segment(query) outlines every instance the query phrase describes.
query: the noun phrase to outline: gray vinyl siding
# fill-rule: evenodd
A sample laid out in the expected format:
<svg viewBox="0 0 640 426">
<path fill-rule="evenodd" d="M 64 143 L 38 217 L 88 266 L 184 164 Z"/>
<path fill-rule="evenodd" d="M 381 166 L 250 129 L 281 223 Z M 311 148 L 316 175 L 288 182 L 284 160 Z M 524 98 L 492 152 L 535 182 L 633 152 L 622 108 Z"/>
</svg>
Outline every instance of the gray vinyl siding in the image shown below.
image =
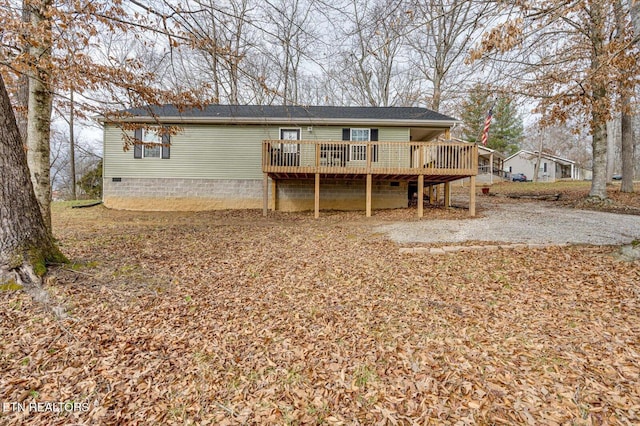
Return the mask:
<svg viewBox="0 0 640 426">
<path fill-rule="evenodd" d="M 133 178 L 195 178 L 218 179 L 262 179 L 261 157 L 262 153 L 262 140 L 267 139 L 280 139 L 280 128 L 300 128 L 302 140 L 327 140 L 340 141 L 342 137 L 342 129 L 348 126 L 313 126 L 310 132 L 307 126 L 213 125 L 184 125 L 180 133 L 171 137 L 170 159 L 149 158 L 133 159 L 133 148 L 123 151 L 124 142 L 122 129 L 113 125 L 105 125 L 104 134 L 104 177 L 110 179 L 114 177 Z M 409 129 L 405 127 L 396 128 L 379 128 L 379 141 L 409 141 Z M 301 152 L 301 160 L 307 157 Z M 133 138 L 133 131 L 128 133 Z"/>
</svg>

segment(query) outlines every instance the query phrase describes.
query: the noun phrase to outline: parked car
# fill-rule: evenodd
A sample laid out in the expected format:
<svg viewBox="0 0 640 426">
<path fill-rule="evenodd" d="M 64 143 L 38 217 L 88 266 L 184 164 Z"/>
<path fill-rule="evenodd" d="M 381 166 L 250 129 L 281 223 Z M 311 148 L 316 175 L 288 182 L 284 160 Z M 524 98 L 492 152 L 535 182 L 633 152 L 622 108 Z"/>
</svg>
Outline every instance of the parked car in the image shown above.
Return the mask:
<svg viewBox="0 0 640 426">
<path fill-rule="evenodd" d="M 622 180 L 622 175 L 620 174 L 614 174 L 612 177 L 613 180 Z"/>
<path fill-rule="evenodd" d="M 526 182 L 527 180 L 527 176 L 521 173 L 515 173 L 511 175 L 511 180 L 514 182 Z"/>
</svg>

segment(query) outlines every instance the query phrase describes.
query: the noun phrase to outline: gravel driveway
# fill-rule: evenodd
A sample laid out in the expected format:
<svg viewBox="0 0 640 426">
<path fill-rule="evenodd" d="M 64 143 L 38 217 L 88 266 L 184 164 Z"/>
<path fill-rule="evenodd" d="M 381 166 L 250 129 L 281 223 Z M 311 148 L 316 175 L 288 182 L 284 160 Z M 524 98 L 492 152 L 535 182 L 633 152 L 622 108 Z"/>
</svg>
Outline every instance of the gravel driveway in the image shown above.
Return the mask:
<svg viewBox="0 0 640 426">
<path fill-rule="evenodd" d="M 481 241 L 520 243 L 617 245 L 629 243 L 635 239 L 640 239 L 640 216 L 555 207 L 547 202 L 528 202 L 524 203 L 494 203 L 483 205 L 482 213 L 484 217 L 459 220 L 424 220 L 417 222 L 399 222 L 378 226 L 375 231 L 388 234 L 391 239 L 398 243 L 429 243 Z"/>
</svg>

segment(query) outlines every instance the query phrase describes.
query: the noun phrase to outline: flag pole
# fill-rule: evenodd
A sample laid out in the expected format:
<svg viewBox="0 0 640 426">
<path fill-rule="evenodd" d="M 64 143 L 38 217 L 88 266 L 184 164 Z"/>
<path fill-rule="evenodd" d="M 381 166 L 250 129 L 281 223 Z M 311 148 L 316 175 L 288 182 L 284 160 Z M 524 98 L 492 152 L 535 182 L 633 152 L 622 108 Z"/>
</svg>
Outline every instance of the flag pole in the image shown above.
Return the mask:
<svg viewBox="0 0 640 426">
<path fill-rule="evenodd" d="M 493 103 L 491 106 L 485 119 L 481 137 L 481 143 L 486 147 L 488 141 L 488 137 L 490 126 L 492 120 L 493 114 L 493 109 L 494 109 L 497 102 L 495 99 Z"/>
</svg>

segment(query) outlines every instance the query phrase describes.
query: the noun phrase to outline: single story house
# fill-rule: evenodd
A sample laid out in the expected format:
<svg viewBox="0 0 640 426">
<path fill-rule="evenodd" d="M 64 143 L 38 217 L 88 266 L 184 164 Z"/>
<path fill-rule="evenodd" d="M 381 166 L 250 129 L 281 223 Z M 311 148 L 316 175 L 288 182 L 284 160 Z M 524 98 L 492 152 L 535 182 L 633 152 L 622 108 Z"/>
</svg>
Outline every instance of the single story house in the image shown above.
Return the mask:
<svg viewBox="0 0 640 426">
<path fill-rule="evenodd" d="M 543 182 L 554 182 L 560 179 L 580 179 L 579 170 L 574 161 L 560 157 L 545 153 L 540 153 L 536 151 L 521 150 L 504 160 L 505 168 L 509 174 L 516 173 L 523 173 L 529 180 L 533 180 L 536 164 L 540 156 L 540 166 L 538 172 L 538 181 Z"/>
<path fill-rule="evenodd" d="M 320 209 L 365 209 L 369 216 L 372 209 L 408 207 L 410 183 L 417 183 L 418 191 L 424 192 L 424 185 L 445 184 L 445 197 L 451 181 L 477 175 L 477 145 L 448 140 L 451 128 L 458 120 L 420 107 L 334 107 L 211 105 L 203 108 L 180 109 L 171 105 L 131 109 L 100 118 L 104 128 L 103 203 L 109 208 L 140 210 L 196 210 L 258 208 L 288 211 L 315 210 L 316 217 Z M 475 213 L 475 195 L 470 192 L 470 213 Z M 422 215 L 421 202 L 417 214 Z"/>
</svg>

